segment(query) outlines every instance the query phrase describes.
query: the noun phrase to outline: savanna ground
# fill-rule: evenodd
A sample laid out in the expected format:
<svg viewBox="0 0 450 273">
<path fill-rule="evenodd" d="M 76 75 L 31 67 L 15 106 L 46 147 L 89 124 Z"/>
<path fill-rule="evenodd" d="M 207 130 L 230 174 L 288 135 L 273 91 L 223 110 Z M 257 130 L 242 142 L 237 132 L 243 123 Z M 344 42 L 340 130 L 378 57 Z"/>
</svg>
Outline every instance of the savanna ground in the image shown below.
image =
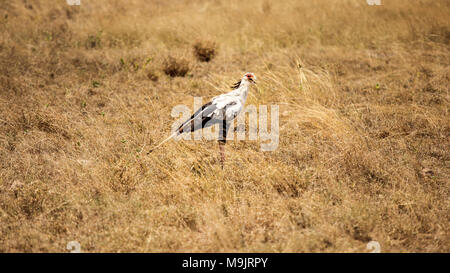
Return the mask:
<svg viewBox="0 0 450 273">
<path fill-rule="evenodd" d="M 450 2 L 443 0 L 382 0 L 382 6 L 368 6 L 365 0 L 206 1 L 82 0 L 80 6 L 68 6 L 65 1 L 0 0 L 0 252 L 65 252 L 68 241 L 79 241 L 84 252 L 365 252 L 368 241 L 379 241 L 382 252 L 450 252 L 449 225 L 449 80 Z M 226 148 L 227 160 L 224 170 L 219 166 L 217 141 L 173 141 L 147 156 L 146 151 L 171 133 L 171 109 L 178 104 L 192 105 L 194 95 L 207 99 L 224 92 L 247 71 L 255 72 L 259 85 L 251 90 L 247 103 L 255 105 L 280 105 L 280 144 L 274 152 L 260 151 L 260 141 L 229 141 Z M 197 57 L 194 47 L 203 54 Z"/>
</svg>

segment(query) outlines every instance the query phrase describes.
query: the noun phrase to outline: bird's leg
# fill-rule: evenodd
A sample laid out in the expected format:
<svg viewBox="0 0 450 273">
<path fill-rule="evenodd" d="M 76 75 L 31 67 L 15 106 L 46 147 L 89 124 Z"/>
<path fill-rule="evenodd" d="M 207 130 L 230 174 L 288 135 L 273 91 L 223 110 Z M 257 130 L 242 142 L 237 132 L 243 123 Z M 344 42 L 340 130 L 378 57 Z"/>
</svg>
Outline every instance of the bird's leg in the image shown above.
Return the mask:
<svg viewBox="0 0 450 273">
<path fill-rule="evenodd" d="M 226 142 L 227 132 L 230 126 L 226 119 L 224 119 L 222 123 L 219 125 L 221 125 L 219 130 L 219 144 L 221 165 L 222 169 L 224 169 L 225 155 L 225 146 Z"/>
<path fill-rule="evenodd" d="M 220 157 L 220 160 L 222 169 L 224 169 L 225 155 L 225 146 L 226 142 L 224 141 L 219 140 Z"/>
</svg>

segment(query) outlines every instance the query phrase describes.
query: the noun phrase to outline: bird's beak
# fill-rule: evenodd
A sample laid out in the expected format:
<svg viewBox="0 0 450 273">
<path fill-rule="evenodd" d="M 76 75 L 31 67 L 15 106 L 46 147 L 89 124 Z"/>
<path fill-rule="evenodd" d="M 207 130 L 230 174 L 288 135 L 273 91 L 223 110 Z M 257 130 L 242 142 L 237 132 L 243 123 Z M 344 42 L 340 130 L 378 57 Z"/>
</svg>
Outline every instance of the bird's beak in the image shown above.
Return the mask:
<svg viewBox="0 0 450 273">
<path fill-rule="evenodd" d="M 252 78 L 251 78 L 248 80 L 254 84 L 256 84 L 256 81 Z"/>
</svg>

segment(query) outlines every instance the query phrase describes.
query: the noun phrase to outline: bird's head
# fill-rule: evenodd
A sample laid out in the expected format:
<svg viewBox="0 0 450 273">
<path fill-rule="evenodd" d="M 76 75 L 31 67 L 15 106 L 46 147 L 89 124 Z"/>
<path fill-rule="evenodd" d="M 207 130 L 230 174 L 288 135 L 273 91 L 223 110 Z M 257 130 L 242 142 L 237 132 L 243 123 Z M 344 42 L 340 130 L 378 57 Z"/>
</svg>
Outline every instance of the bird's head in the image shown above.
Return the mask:
<svg viewBox="0 0 450 273">
<path fill-rule="evenodd" d="M 253 73 L 249 72 L 247 73 L 245 73 L 244 78 L 243 76 L 242 81 L 247 81 L 251 83 L 256 84 L 256 77 Z"/>
<path fill-rule="evenodd" d="M 253 73 L 247 72 L 249 73 L 245 73 L 242 79 L 230 87 L 233 89 L 238 89 L 241 85 L 242 84 L 245 86 L 249 86 L 251 83 L 256 84 L 256 78 Z"/>
</svg>

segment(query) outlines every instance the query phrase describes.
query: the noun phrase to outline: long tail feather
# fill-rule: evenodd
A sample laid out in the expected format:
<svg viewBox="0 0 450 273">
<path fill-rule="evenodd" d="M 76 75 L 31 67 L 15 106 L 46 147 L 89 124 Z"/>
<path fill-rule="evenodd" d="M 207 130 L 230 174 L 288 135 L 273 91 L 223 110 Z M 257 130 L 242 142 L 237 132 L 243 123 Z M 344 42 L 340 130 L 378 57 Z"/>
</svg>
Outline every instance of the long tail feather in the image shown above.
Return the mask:
<svg viewBox="0 0 450 273">
<path fill-rule="evenodd" d="M 177 135 L 182 134 L 187 126 L 191 126 L 191 131 L 195 131 L 193 122 L 199 117 L 203 117 L 202 116 L 205 111 L 207 106 L 211 105 L 211 102 L 204 105 L 186 121 L 182 124 L 180 126 L 175 132 L 155 147 L 148 152 L 147 154 L 149 154 L 162 145 Z M 201 124 L 203 128 L 204 125 L 203 123 L 203 119 Z"/>
<path fill-rule="evenodd" d="M 188 125 L 191 126 L 191 123 L 198 115 L 193 118 L 190 119 L 185 122 L 171 135 L 156 146 L 147 153 L 148 154 L 149 154 L 162 145 L 174 137 L 178 135 L 183 133 L 186 126 L 187 127 Z"/>
<path fill-rule="evenodd" d="M 148 154 L 149 154 L 162 145 L 177 135 L 178 135 L 178 131 L 175 132 L 171 135 L 156 146 L 147 153 Z"/>
</svg>

